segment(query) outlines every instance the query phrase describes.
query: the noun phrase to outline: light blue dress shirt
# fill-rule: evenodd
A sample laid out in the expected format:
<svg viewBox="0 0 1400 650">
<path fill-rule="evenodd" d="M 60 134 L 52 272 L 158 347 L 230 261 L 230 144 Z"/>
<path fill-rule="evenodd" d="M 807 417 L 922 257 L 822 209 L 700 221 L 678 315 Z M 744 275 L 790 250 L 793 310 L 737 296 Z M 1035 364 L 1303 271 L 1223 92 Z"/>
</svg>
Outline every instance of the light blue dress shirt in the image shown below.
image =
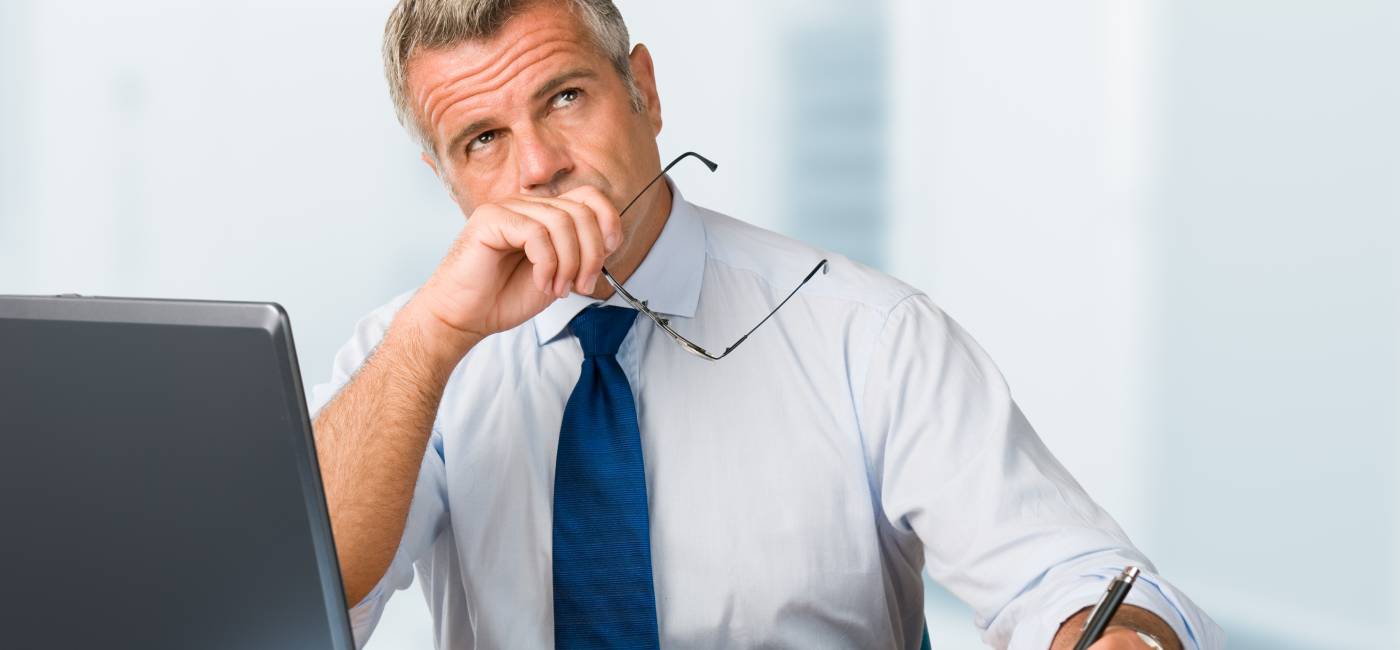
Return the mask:
<svg viewBox="0 0 1400 650">
<path fill-rule="evenodd" d="M 1151 565 L 1047 450 L 1018 408 L 998 370 L 970 336 L 916 289 L 852 261 L 689 203 L 677 192 L 663 232 L 625 287 L 671 319 L 674 329 L 704 346 L 722 350 L 773 307 L 824 256 L 831 272 L 816 277 L 738 350 L 718 363 L 691 356 L 645 318 L 638 318 L 618 355 L 637 402 L 649 498 L 654 581 L 662 646 L 670 648 L 918 648 L 923 624 L 922 570 L 973 607 L 985 641 L 996 647 L 1046 649 L 1062 620 L 1098 599 L 1109 579 L 1130 562 L 1145 570 L 1128 601 L 1161 615 L 1189 648 L 1222 648 L 1224 634 L 1199 608 L 1153 572 Z M 438 412 L 400 546 L 384 578 L 351 612 L 356 639 L 363 646 L 391 594 L 412 584 L 415 565 L 434 619 L 438 648 L 552 648 L 551 516 L 554 462 L 563 408 L 580 372 L 582 352 L 566 324 L 593 299 L 575 294 L 557 301 L 529 322 L 485 339 L 454 369 Z M 365 317 L 336 357 L 330 381 L 314 388 L 311 409 L 319 411 L 367 358 L 408 296 L 403 295 Z"/>
</svg>

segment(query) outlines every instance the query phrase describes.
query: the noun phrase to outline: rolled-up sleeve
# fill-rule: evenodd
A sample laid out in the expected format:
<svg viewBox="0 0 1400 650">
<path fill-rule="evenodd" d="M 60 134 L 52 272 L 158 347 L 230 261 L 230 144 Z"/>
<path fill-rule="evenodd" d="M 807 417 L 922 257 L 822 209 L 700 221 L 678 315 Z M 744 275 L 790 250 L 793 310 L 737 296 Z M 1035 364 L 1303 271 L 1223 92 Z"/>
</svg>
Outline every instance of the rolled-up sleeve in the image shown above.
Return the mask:
<svg viewBox="0 0 1400 650">
<path fill-rule="evenodd" d="M 1047 649 L 1064 618 L 1096 602 L 1110 579 L 1130 563 L 1144 570 L 1127 601 L 1157 614 L 1174 629 L 1186 648 L 1223 648 L 1223 631 L 1202 611 L 1158 575 L 1150 562 L 1050 453 L 1012 399 L 1000 372 L 975 342 L 924 295 L 916 293 L 891 308 L 873 344 L 858 407 L 870 470 L 883 515 L 894 529 L 918 541 L 929 576 L 972 607 L 985 641 L 995 647 Z"/>
<path fill-rule="evenodd" d="M 441 435 L 435 430 L 428 444 L 417 480 L 403 534 L 395 554 L 385 574 L 364 598 L 348 610 L 357 649 L 364 647 L 378 622 L 388 600 L 396 591 L 405 589 L 413 583 L 415 562 L 426 555 L 447 524 L 445 477 Z M 338 352 L 334 360 L 330 381 L 314 386 L 309 401 L 309 408 L 313 418 L 327 405 L 369 357 L 384 335 L 395 314 L 407 299 L 406 294 L 369 314 L 356 325 L 353 336 Z"/>
</svg>

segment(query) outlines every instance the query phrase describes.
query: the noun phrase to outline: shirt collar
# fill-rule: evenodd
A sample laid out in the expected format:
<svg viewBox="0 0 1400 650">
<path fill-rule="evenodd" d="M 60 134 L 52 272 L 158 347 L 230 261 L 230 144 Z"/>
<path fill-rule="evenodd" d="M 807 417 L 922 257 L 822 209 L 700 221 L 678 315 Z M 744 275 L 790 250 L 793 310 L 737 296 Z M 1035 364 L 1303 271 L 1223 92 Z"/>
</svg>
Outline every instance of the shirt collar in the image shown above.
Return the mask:
<svg viewBox="0 0 1400 650">
<path fill-rule="evenodd" d="M 637 299 L 646 300 L 649 308 L 666 316 L 692 318 L 697 308 L 705 262 L 705 232 L 695 206 L 685 201 L 673 181 L 667 176 L 665 181 L 671 189 L 673 200 L 670 212 L 663 229 L 640 265 L 622 286 Z M 538 344 L 543 345 L 557 337 L 574 317 L 587 306 L 601 302 L 591 297 L 571 293 L 564 298 L 557 300 L 533 318 Z M 622 297 L 615 292 L 604 304 L 631 307 Z"/>
</svg>

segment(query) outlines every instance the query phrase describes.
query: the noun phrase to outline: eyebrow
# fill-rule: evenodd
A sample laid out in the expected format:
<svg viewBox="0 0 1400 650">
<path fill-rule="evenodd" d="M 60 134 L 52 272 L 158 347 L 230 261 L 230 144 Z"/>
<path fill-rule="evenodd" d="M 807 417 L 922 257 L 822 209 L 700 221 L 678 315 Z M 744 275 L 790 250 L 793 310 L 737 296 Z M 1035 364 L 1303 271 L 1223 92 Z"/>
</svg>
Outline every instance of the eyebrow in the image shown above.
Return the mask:
<svg viewBox="0 0 1400 650">
<path fill-rule="evenodd" d="M 576 68 L 560 74 L 552 78 L 535 91 L 531 98 L 531 102 L 538 101 L 549 96 L 560 87 L 569 82 L 579 79 L 592 79 L 598 76 L 595 71 L 585 68 Z M 459 131 L 450 142 L 447 151 L 451 152 L 457 150 L 464 140 L 489 127 L 495 122 L 492 118 L 474 121 Z"/>
<path fill-rule="evenodd" d="M 591 79 L 597 77 L 597 73 L 590 69 L 582 68 L 578 68 L 563 73 L 551 79 L 539 88 L 532 97 L 532 101 L 538 101 L 550 95 L 561 86 L 573 80 L 586 78 Z"/>
<path fill-rule="evenodd" d="M 463 141 L 473 136 L 478 132 L 483 130 L 490 126 L 494 121 L 490 119 L 484 119 L 475 121 L 459 131 L 457 135 L 453 137 L 447 149 L 449 153 L 459 149 Z"/>
</svg>

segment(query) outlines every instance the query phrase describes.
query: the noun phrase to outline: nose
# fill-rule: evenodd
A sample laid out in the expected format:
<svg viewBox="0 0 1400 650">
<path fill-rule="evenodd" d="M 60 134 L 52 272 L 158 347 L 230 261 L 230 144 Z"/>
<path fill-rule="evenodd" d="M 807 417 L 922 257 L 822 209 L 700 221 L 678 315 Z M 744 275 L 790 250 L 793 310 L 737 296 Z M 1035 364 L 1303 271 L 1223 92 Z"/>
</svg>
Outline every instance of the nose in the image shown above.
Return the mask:
<svg viewBox="0 0 1400 650">
<path fill-rule="evenodd" d="M 560 184 L 574 168 L 567 146 L 558 136 L 547 129 L 532 129 L 516 133 L 518 169 L 520 184 L 520 191 L 525 194 L 553 196 L 558 194 Z"/>
</svg>

